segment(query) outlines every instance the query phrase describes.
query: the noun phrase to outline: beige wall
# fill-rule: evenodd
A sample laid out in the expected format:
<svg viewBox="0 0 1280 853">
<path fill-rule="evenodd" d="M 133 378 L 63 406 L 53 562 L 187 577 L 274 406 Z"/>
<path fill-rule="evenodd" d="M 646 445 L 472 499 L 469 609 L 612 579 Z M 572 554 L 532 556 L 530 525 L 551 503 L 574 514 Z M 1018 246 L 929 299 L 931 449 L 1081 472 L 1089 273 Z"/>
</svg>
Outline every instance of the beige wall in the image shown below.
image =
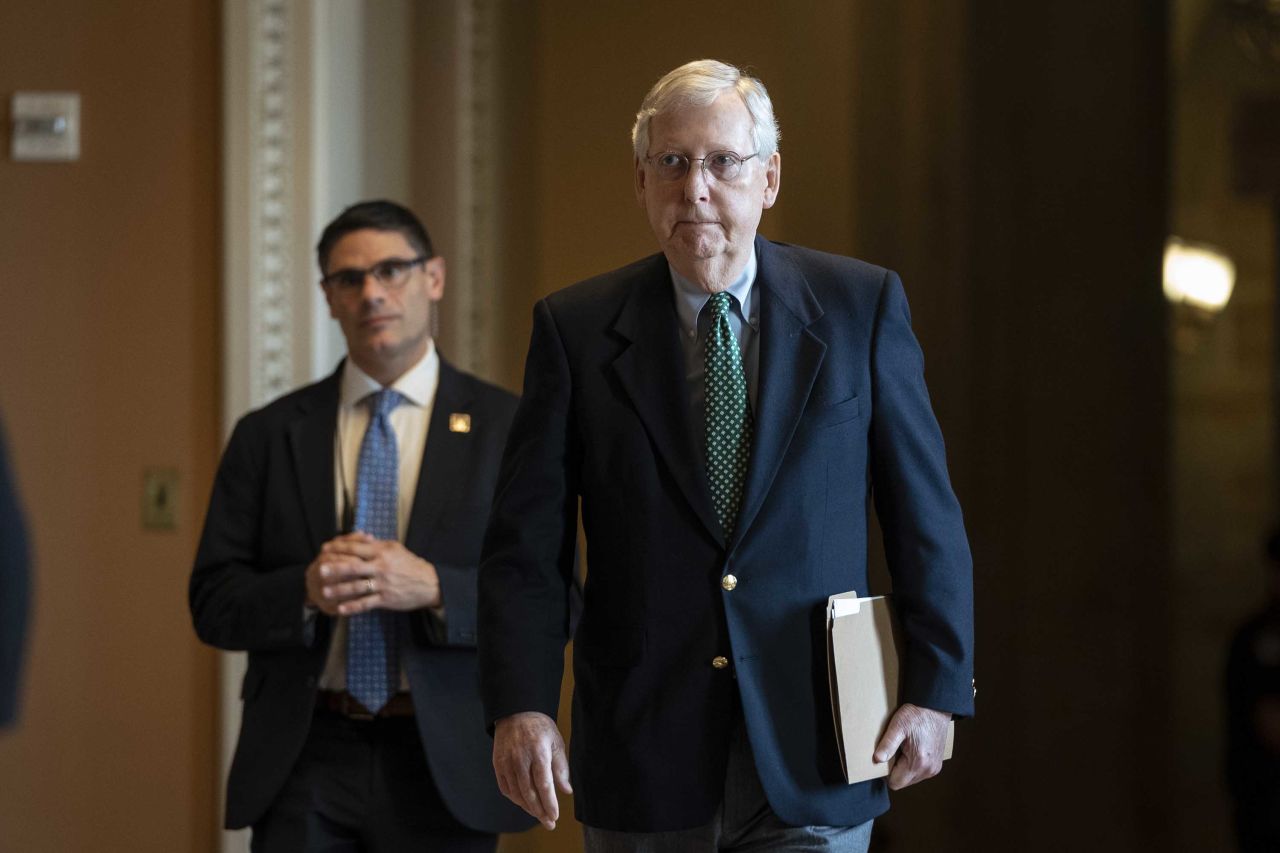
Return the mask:
<svg viewBox="0 0 1280 853">
<path fill-rule="evenodd" d="M 82 159 L 70 164 L 17 163 L 0 156 L 0 399 L 34 537 L 35 597 L 23 712 L 18 728 L 0 735 L 0 851 L 212 850 L 214 661 L 192 636 L 185 601 L 186 579 L 217 451 L 218 183 L 218 20 L 216 0 L 134 3 L 44 0 L 0 5 L 0 94 L 6 102 L 15 90 L 73 90 L 82 94 Z M 140 524 L 141 477 L 144 466 L 175 466 L 181 477 L 176 531 L 147 533 Z"/>
</svg>

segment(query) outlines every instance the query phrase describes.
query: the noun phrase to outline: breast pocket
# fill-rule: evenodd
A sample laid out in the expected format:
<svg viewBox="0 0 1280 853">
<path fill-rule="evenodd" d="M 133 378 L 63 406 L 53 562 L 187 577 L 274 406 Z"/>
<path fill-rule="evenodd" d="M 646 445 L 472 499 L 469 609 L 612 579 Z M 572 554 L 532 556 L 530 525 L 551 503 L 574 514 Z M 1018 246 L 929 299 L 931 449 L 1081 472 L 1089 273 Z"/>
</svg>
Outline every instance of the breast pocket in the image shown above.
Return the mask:
<svg viewBox="0 0 1280 853">
<path fill-rule="evenodd" d="M 806 418 L 806 423 L 813 428 L 823 428 L 833 426 L 857 419 L 860 415 L 860 403 L 859 396 L 855 395 L 844 400 L 828 405 L 822 406 L 812 411 Z"/>
</svg>

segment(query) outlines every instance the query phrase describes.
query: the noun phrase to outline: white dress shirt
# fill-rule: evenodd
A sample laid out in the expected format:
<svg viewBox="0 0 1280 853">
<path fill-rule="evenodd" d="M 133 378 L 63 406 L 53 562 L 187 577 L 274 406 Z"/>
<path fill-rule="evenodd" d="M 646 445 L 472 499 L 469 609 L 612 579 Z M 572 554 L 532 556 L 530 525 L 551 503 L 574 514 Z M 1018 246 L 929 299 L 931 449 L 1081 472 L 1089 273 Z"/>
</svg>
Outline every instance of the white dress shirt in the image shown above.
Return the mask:
<svg viewBox="0 0 1280 853">
<path fill-rule="evenodd" d="M 439 356 L 430 340 L 427 351 L 417 363 L 389 386 L 403 395 L 405 400 L 390 413 L 389 419 L 397 441 L 399 469 L 398 496 L 398 539 L 404 540 L 421 470 L 421 464 L 439 379 Z M 345 362 L 340 382 L 340 393 L 335 447 L 335 512 L 340 528 L 348 517 L 353 517 L 360 448 L 370 420 L 370 410 L 364 400 L 384 387 L 366 374 L 349 358 Z M 347 617 L 338 617 L 320 684 L 323 690 L 345 690 Z M 400 675 L 400 691 L 408 690 L 407 678 L 402 668 Z"/>
</svg>

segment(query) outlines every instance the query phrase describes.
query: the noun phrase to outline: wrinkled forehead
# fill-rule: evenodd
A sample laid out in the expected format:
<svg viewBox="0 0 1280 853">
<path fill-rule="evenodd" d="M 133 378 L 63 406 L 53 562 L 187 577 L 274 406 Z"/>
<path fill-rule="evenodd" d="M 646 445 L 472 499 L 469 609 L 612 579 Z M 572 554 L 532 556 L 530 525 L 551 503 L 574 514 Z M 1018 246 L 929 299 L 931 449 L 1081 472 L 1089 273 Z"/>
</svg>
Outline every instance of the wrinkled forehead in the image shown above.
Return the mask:
<svg viewBox="0 0 1280 853">
<path fill-rule="evenodd" d="M 708 150 L 731 150 L 746 154 L 755 150 L 754 125 L 749 111 L 741 96 L 735 90 L 726 90 L 709 103 L 678 102 L 654 115 L 649 124 L 649 141 L 651 150 L 683 150 L 690 145 L 696 145 Z"/>
</svg>

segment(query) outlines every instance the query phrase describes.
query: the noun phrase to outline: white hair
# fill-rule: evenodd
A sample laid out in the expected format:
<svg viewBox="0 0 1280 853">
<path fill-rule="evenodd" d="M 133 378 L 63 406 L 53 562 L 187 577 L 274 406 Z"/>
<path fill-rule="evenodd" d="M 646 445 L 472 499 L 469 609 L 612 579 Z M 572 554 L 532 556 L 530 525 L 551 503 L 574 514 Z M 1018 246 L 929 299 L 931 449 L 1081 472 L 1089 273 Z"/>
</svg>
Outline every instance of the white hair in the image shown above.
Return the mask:
<svg viewBox="0 0 1280 853">
<path fill-rule="evenodd" d="M 689 62 L 667 73 L 650 90 L 643 100 L 632 129 L 633 150 L 638 160 L 648 156 L 650 122 L 654 116 L 687 106 L 707 106 L 727 91 L 737 91 L 752 118 L 752 135 L 760 159 L 765 162 L 778 148 L 780 133 L 769 96 L 763 83 L 734 66 L 715 60 L 705 59 Z M 745 155 L 753 152 L 738 152 Z"/>
</svg>

